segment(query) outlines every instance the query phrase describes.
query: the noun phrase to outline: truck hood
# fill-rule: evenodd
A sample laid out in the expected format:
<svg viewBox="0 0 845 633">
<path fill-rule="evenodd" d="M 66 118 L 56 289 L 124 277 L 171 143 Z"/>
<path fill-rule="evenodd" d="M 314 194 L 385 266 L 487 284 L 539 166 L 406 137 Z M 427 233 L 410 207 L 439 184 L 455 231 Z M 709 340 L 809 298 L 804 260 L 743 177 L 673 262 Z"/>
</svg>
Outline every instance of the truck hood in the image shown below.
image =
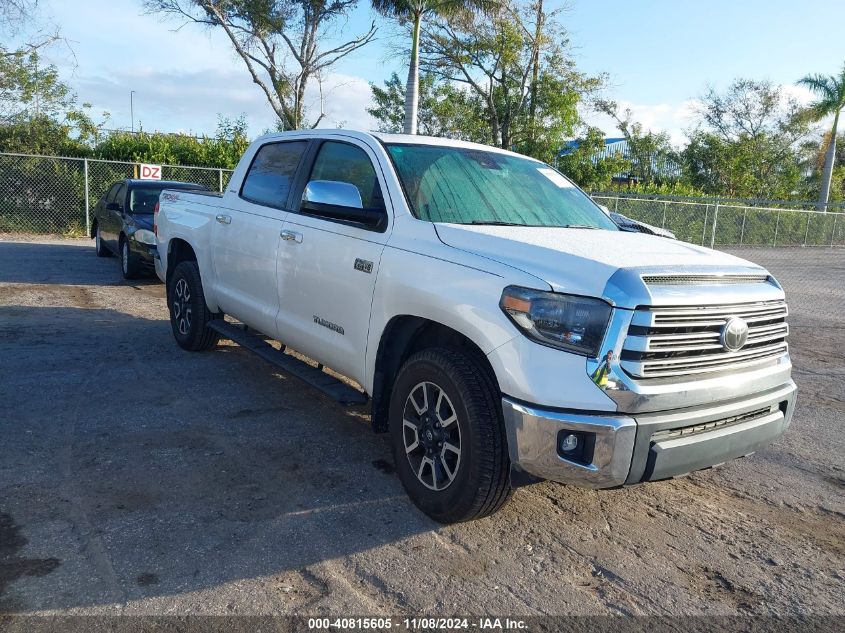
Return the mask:
<svg viewBox="0 0 845 633">
<path fill-rule="evenodd" d="M 753 272 L 760 273 L 765 270 L 752 263 L 724 253 L 678 241 L 645 234 L 616 231 L 543 227 L 514 227 L 478 225 L 435 224 L 438 235 L 445 244 L 519 269 L 535 276 L 549 284 L 554 291 L 597 297 L 603 296 L 608 281 L 620 269 L 655 272 L 662 271 L 678 274 L 695 273 Z"/>
</svg>

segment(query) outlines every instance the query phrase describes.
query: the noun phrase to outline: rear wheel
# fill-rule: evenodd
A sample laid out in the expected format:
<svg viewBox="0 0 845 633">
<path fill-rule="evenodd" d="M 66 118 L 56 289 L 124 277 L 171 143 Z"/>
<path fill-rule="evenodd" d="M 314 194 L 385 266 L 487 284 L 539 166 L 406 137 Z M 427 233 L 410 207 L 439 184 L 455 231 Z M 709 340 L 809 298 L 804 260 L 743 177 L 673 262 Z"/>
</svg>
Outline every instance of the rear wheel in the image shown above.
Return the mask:
<svg viewBox="0 0 845 633">
<path fill-rule="evenodd" d="M 423 350 L 409 358 L 398 374 L 392 393 L 390 408 L 390 426 L 395 465 L 401 481 L 414 503 L 431 518 L 443 523 L 466 521 L 492 514 L 504 504 L 510 495 L 509 462 L 499 397 L 493 384 L 479 364 L 466 354 L 447 349 Z"/>
<path fill-rule="evenodd" d="M 131 251 L 128 241 L 125 237 L 120 240 L 120 252 L 122 272 L 124 279 L 136 279 L 140 274 L 140 268 L 141 266 L 139 257 Z"/>
<path fill-rule="evenodd" d="M 207 325 L 212 319 L 223 318 L 221 314 L 211 312 L 206 304 L 198 267 L 195 261 L 183 261 L 177 265 L 168 282 L 167 293 L 172 332 L 178 344 L 183 348 L 190 351 L 200 351 L 208 349 L 216 344 L 219 339 L 219 334 Z"/>
<path fill-rule="evenodd" d="M 105 245 L 101 237 L 99 225 L 95 225 L 95 252 L 98 257 L 108 257 L 112 256 L 112 254 Z"/>
</svg>

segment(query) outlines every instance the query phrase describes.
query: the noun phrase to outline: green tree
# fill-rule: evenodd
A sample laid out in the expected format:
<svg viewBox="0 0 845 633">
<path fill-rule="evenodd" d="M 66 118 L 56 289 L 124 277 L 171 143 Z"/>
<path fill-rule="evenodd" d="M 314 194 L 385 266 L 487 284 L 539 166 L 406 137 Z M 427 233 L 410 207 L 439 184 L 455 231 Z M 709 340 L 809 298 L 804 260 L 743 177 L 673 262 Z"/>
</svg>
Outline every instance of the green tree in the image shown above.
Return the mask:
<svg viewBox="0 0 845 633">
<path fill-rule="evenodd" d="M 612 101 L 598 100 L 596 104 L 598 110 L 614 119 L 619 130 L 627 142 L 630 159 L 630 174 L 642 185 L 646 187 L 674 179 L 667 171 L 668 167 L 677 163 L 677 154 L 672 146 L 669 134 L 665 132 L 655 132 L 644 129 L 641 123 L 634 121 L 632 111 L 628 108 L 621 115 L 616 103 Z"/>
<path fill-rule="evenodd" d="M 214 136 L 197 137 L 177 134 L 116 132 L 109 135 L 95 145 L 92 151 L 94 157 L 108 160 L 211 167 L 233 169 L 250 142 L 246 135 L 246 122 L 244 118 L 230 119 L 220 116 L 217 131 Z"/>
<path fill-rule="evenodd" d="M 330 31 L 338 22 L 346 19 L 359 0 L 145 0 L 146 9 L 201 25 L 222 30 L 228 38 L 237 55 L 242 59 L 252 80 L 262 91 L 285 130 L 309 127 L 306 118 L 306 88 L 312 79 L 319 81 L 338 61 L 372 41 L 377 30 L 374 22 L 366 33 L 325 49 L 321 43 L 330 40 Z M 322 110 L 310 126 L 317 127 L 324 115 Z"/>
<path fill-rule="evenodd" d="M 425 69 L 444 81 L 463 86 L 481 102 L 489 131 L 490 142 L 503 148 L 512 149 L 549 161 L 555 157 L 565 137 L 571 136 L 579 122 L 578 105 L 584 98 L 602 85 L 602 79 L 588 77 L 577 70 L 568 50 L 567 35 L 559 20 L 560 11 L 545 13 L 537 4 L 503 0 L 485 15 L 464 13 L 434 20 L 424 29 L 421 44 L 421 60 Z"/>
<path fill-rule="evenodd" d="M 561 156 L 557 162 L 557 167 L 580 186 L 587 191 L 603 190 L 609 187 L 615 175 L 629 171 L 631 167 L 631 162 L 618 153 L 605 157 L 599 158 L 598 154 L 605 148 L 605 139 L 603 131 L 595 127 L 589 127 L 586 131 L 577 141 L 577 145 Z"/>
<path fill-rule="evenodd" d="M 420 77 L 419 87 L 418 130 L 419 134 L 479 142 L 489 142 L 487 126 L 483 118 L 484 113 L 482 104 L 474 95 L 447 82 L 439 81 L 431 74 L 425 74 Z M 406 86 L 395 72 L 384 82 L 384 88 L 371 84 L 373 105 L 366 111 L 378 121 L 378 131 L 392 133 L 403 133 L 405 120 Z"/>
<path fill-rule="evenodd" d="M 60 80 L 56 66 L 42 63 L 38 50 L 20 50 L 0 56 L 0 151 L 39 154 L 83 156 L 89 151 L 88 145 L 95 137 L 103 123 L 95 124 L 89 113 L 91 107 L 87 104 L 79 104 L 77 96 Z M 104 120 L 109 116 L 104 113 Z"/>
<path fill-rule="evenodd" d="M 838 75 L 827 76 L 818 74 L 808 75 L 800 79 L 797 83 L 811 90 L 818 98 L 810 107 L 809 112 L 812 120 L 818 121 L 833 114 L 833 122 L 828 140 L 824 166 L 818 200 L 820 208 L 825 209 L 829 200 L 831 184 L 834 170 L 836 154 L 836 137 L 840 114 L 845 106 L 845 63 Z"/>
<path fill-rule="evenodd" d="M 423 20 L 430 16 L 446 17 L 479 9 L 484 10 L 493 3 L 482 0 L 373 0 L 372 4 L 375 10 L 387 17 L 392 18 L 403 24 L 410 23 L 412 32 L 409 69 L 405 90 L 403 129 L 404 134 L 417 134 L 420 93 L 419 66 L 419 50 L 421 29 Z"/>
<path fill-rule="evenodd" d="M 702 98 L 694 128 L 689 133 L 690 142 L 681 153 L 686 178 L 691 185 L 711 195 L 750 198 L 792 198 L 801 187 L 800 146 L 810 133 L 809 123 L 795 99 L 785 97 L 780 89 L 767 81 L 737 79 L 722 93 L 710 88 Z"/>
</svg>

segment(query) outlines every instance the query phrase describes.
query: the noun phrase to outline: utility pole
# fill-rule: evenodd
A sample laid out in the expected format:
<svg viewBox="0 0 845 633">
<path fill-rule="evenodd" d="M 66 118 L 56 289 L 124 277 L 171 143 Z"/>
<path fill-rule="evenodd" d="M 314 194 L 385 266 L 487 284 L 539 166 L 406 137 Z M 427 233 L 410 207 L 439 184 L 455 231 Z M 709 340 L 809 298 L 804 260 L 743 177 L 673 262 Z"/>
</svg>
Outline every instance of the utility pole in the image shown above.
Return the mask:
<svg viewBox="0 0 845 633">
<path fill-rule="evenodd" d="M 134 96 L 135 92 L 133 89 L 130 93 L 130 105 L 131 125 L 131 129 L 134 134 Z"/>
</svg>

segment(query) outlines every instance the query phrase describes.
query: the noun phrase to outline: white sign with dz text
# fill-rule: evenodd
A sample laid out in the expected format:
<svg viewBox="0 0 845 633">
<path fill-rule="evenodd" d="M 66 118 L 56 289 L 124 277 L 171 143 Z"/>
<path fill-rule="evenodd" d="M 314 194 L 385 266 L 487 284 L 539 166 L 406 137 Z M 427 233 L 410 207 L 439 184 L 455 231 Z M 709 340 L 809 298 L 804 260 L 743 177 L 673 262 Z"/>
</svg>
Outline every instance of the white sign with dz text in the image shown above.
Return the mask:
<svg viewBox="0 0 845 633">
<path fill-rule="evenodd" d="M 139 172 L 139 178 L 149 180 L 161 180 L 161 165 L 141 164 Z"/>
</svg>

